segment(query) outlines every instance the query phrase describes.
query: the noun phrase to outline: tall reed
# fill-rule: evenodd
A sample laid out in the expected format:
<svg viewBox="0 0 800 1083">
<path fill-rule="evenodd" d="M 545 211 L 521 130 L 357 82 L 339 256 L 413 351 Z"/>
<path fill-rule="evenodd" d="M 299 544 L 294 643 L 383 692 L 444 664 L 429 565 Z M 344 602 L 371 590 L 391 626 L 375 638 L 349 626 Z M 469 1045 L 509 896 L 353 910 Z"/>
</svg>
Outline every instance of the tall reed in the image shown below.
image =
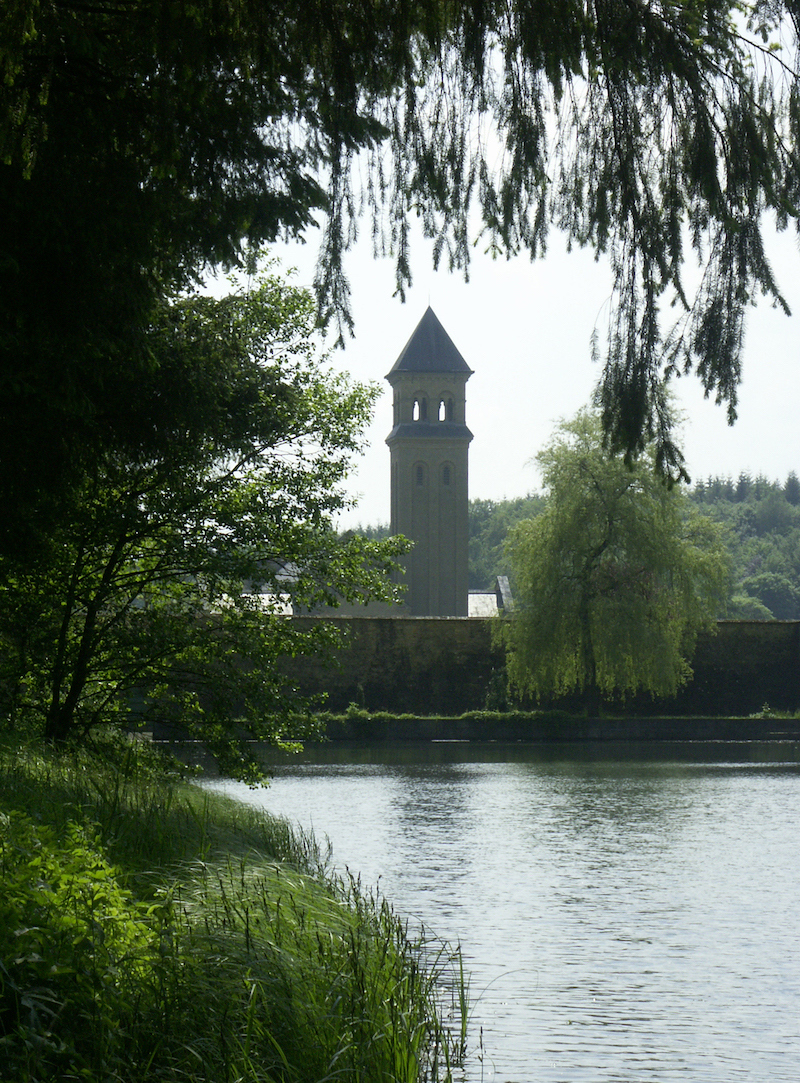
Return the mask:
<svg viewBox="0 0 800 1083">
<path fill-rule="evenodd" d="M 0 1061 L 14 1068 L 7 1078 L 32 1083 L 71 1078 L 135 1083 L 165 1080 L 212 1083 L 321 1083 L 326 1080 L 412 1083 L 450 1079 L 465 1050 L 467 990 L 459 953 L 410 931 L 385 900 L 364 889 L 357 879 L 332 877 L 316 841 L 272 817 L 164 775 L 151 764 L 147 750 L 123 748 L 98 760 L 83 752 L 69 758 L 0 750 L 0 867 L 7 890 L 0 902 Z"/>
</svg>

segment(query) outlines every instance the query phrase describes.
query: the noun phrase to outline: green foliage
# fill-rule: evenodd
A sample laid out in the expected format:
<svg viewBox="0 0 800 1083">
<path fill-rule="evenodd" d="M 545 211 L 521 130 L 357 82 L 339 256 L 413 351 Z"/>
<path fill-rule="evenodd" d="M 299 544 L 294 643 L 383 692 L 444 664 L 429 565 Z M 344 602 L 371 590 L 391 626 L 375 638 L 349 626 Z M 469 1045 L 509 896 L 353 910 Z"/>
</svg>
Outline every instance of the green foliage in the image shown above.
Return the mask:
<svg viewBox="0 0 800 1083">
<path fill-rule="evenodd" d="M 103 847 L 114 867 L 125 869 L 126 884 L 150 900 L 166 870 L 216 854 L 245 856 L 254 852 L 267 859 L 285 863 L 316 877 L 323 874 L 327 858 L 313 840 L 278 818 L 186 782 L 187 771 L 160 744 L 118 733 L 96 735 L 77 746 L 61 749 L 35 743 L 21 747 L 9 735 L 0 746 L 0 803 L 40 822 L 45 821 L 61 838 L 74 820 L 89 824 L 92 833 L 99 832 Z"/>
<path fill-rule="evenodd" d="M 561 425 L 553 441 L 537 456 L 547 491 L 547 507 L 537 519 L 519 524 L 509 535 L 508 552 L 515 575 L 515 606 L 512 618 L 498 622 L 497 633 L 506 645 L 509 682 L 517 692 L 541 699 L 583 691 L 590 711 L 597 711 L 600 695 L 629 695 L 641 690 L 660 696 L 671 694 L 692 675 L 688 662 L 698 630 L 709 627 L 728 590 L 727 563 L 719 532 L 709 519 L 687 513 L 687 502 L 677 487 L 669 487 L 657 475 L 651 455 L 629 466 L 604 450 L 602 430 L 597 416 L 585 411 Z"/>
<path fill-rule="evenodd" d="M 725 478 L 709 478 L 696 484 L 690 494 L 693 502 L 723 527 L 732 564 L 732 594 L 726 613 L 730 618 L 757 620 L 782 619 L 800 619 L 800 506 L 794 502 L 796 475 L 791 472 L 783 485 L 760 476 L 752 478 L 743 473 L 736 484 Z"/>
<path fill-rule="evenodd" d="M 800 613 L 800 591 L 786 576 L 772 572 L 761 572 L 741 580 L 741 585 L 747 596 L 759 600 L 776 619 L 796 619 Z"/>
<path fill-rule="evenodd" d="M 460 1037 L 450 1036 L 437 1018 L 440 981 L 447 976 L 452 957 L 410 937 L 385 900 L 367 894 L 356 880 L 339 881 L 328 894 L 290 870 L 229 863 L 200 869 L 189 889 L 175 894 L 174 903 L 181 917 L 176 934 L 194 940 L 193 949 L 216 961 L 206 979 L 226 990 L 226 1010 L 220 1021 L 223 1034 L 210 1038 L 206 1016 L 210 987 L 199 1003 L 185 996 L 173 1006 L 172 1036 L 194 1035 L 192 1052 L 203 1059 L 209 1077 L 317 1081 L 335 1076 L 344 1080 L 388 1079 L 414 1083 L 420 1079 L 449 1078 L 448 1058 L 458 1061 Z M 173 1055 L 178 1064 L 190 1059 L 176 1050 Z M 151 1021 L 160 1030 L 161 1019 Z"/>
<path fill-rule="evenodd" d="M 628 0 L 582 5 L 555 0 L 453 4 L 319 0 L 304 4 L 245 0 L 51 2 L 7 0 L 0 9 L 0 359 L 0 447 L 3 550 L 43 542 L 63 495 L 102 451 L 148 441 L 148 421 L 128 392 L 150 369 L 150 323 L 159 304 L 197 280 L 205 268 L 246 264 L 248 252 L 284 234 L 300 236 L 322 222 L 318 285 L 321 315 L 350 323 L 343 255 L 358 234 L 357 216 L 367 208 L 377 248 L 394 255 L 399 293 L 410 282 L 409 220 L 419 218 L 439 262 L 466 269 L 477 230 L 484 247 L 497 254 L 544 254 L 552 224 L 577 243 L 610 255 L 615 292 L 602 381 L 603 418 L 612 445 L 635 454 L 653 437 L 663 469 L 683 470 L 663 392 L 663 372 L 694 368 L 705 387 L 735 412 L 746 307 L 761 292 L 784 305 L 764 251 L 760 223 L 765 213 L 784 227 L 797 213 L 799 112 L 791 46 L 797 23 L 794 3 L 745 0 L 639 5 L 633 18 Z M 689 297 L 682 274 L 688 248 L 703 264 L 698 292 Z M 673 329 L 663 327 L 664 300 L 675 301 L 682 316 Z"/>
<path fill-rule="evenodd" d="M 760 600 L 747 594 L 733 593 L 729 599 L 726 609 L 727 616 L 733 620 L 756 621 L 768 621 L 773 619 L 773 614 Z"/>
<path fill-rule="evenodd" d="M 255 1083 L 318 1083 L 319 1079 L 418 1081 L 448 1078 L 463 1054 L 465 989 L 458 953 L 421 936 L 414 938 L 388 905 L 353 881 L 324 876 L 314 842 L 297 837 L 285 823 L 197 789 L 161 784 L 158 814 L 146 812 L 158 792 L 142 792 L 150 768 L 134 745 L 122 781 L 108 762 L 91 765 L 85 756 L 0 754 L 0 868 L 5 886 L 0 903 L 0 1058 L 3 1079 L 32 1083 L 75 1078 L 90 1083 L 179 1079 L 194 1083 L 247 1078 Z M 189 802 L 195 811 L 181 831 L 174 812 Z M 182 835 L 177 843 L 158 830 L 159 820 Z M 38 806 L 35 820 L 23 810 L 34 791 Z M 118 864 L 112 868 L 103 851 L 115 847 Z M 130 819 L 141 837 L 132 851 L 132 835 Z M 173 865 L 176 844 L 183 847 L 180 864 Z M 145 874 L 139 850 L 150 852 Z M 105 826 L 86 827 L 89 817 Z"/>
<path fill-rule="evenodd" d="M 535 493 L 525 497 L 502 501 L 482 500 L 470 500 L 469 505 L 469 590 L 491 590 L 498 575 L 509 575 L 508 563 L 504 550 L 506 538 L 511 528 L 523 519 L 532 519 L 544 509 L 544 499 Z"/>
<path fill-rule="evenodd" d="M 372 541 L 380 541 L 390 537 L 390 525 L 387 523 L 379 523 L 375 525 L 368 525 L 360 524 L 351 532 Z"/>
<path fill-rule="evenodd" d="M 0 906 L 0 1057 L 11 1077 L 22 1080 L 53 1078 L 96 1078 L 104 1072 L 121 1079 L 127 1070 L 127 1055 L 122 1030 L 131 1017 L 140 986 L 158 960 L 158 943 L 145 911 L 119 883 L 117 873 L 103 857 L 98 838 L 76 823 L 68 823 L 60 839 L 52 829 L 14 811 L 0 814 L 0 871 L 4 886 Z"/>
<path fill-rule="evenodd" d="M 800 503 L 800 480 L 795 472 L 793 471 L 788 475 L 783 489 L 786 500 L 792 507 L 797 507 Z"/>
<path fill-rule="evenodd" d="M 132 391 L 151 428 L 144 448 L 99 457 L 73 492 L 68 516 L 52 525 L 46 548 L 34 562 L 26 551 L 0 567 L 0 689 L 8 723 L 17 730 L 37 730 L 54 742 L 82 736 L 96 727 L 151 720 L 180 722 L 212 749 L 227 772 L 255 778 L 259 768 L 234 732 L 261 740 L 285 741 L 290 713 L 294 736 L 304 732 L 296 716 L 305 708 L 282 676 L 281 658 L 333 650 L 339 640 L 328 626 L 301 630 L 280 615 L 288 603 L 298 610 L 392 594 L 388 573 L 404 544 L 394 538 L 375 543 L 356 535 L 338 538 L 331 518 L 347 502 L 341 486 L 368 420 L 375 391 L 328 371 L 315 346 L 313 306 L 308 294 L 267 276 L 255 289 L 223 298 L 191 297 L 164 307 L 152 327 L 153 379 L 140 378 Z"/>
<path fill-rule="evenodd" d="M 272 4 L 267 12 L 260 0 L 201 0 L 187 4 L 156 0 L 41 3 L 37 0 L 11 0 L 0 7 L 0 357 L 2 372 L 0 459 L 14 468 L 2 474 L 1 502 L 29 513 L 0 527 L 0 539 L 11 551 L 22 533 L 32 544 L 58 509 L 63 488 L 79 479 L 99 449 L 125 449 L 128 437 L 146 443 L 149 423 L 128 392 L 151 373 L 150 322 L 156 307 L 197 281 L 207 267 L 242 265 L 264 243 L 313 228 L 317 215 L 331 209 L 328 250 L 335 302 L 345 308 L 336 234 L 351 156 L 386 135 L 379 108 L 414 64 L 416 33 L 437 32 L 438 13 L 378 4 L 358 16 L 349 0 L 324 0 L 319 4 Z"/>
</svg>

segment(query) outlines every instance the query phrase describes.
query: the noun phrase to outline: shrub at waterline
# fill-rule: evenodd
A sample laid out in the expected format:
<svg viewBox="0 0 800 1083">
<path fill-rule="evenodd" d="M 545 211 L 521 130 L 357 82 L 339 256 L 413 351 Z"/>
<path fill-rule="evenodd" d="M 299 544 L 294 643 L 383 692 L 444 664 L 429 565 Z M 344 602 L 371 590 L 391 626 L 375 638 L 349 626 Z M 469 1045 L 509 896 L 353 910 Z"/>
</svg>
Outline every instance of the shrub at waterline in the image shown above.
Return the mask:
<svg viewBox="0 0 800 1083">
<path fill-rule="evenodd" d="M 4 888 L 0 905 L 0 1080 L 32 1083 L 73 1078 L 86 1081 L 190 1080 L 211 1083 L 338 1080 L 389 1081 L 446 1080 L 464 1051 L 465 991 L 457 953 L 411 936 L 386 902 L 364 891 L 359 883 L 322 874 L 323 860 L 312 839 L 290 836 L 285 824 L 189 786 L 172 783 L 149 787 L 145 779 L 124 778 L 120 768 L 88 768 L 87 761 L 0 753 L 0 867 Z M 164 795 L 161 811 L 166 824 L 185 823 L 180 843 L 154 830 L 156 789 Z M 151 864 L 146 870 L 141 856 L 150 848 Z M 128 862 L 129 839 L 139 840 Z"/>
</svg>

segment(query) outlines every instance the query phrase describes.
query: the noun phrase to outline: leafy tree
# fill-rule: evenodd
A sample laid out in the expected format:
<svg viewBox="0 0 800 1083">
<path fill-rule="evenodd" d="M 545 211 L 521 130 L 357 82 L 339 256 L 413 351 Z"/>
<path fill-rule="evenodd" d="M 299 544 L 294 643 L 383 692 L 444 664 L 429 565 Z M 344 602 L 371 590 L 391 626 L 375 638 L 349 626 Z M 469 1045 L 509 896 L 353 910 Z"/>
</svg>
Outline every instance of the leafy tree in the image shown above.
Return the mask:
<svg viewBox="0 0 800 1083">
<path fill-rule="evenodd" d="M 800 514 L 791 501 L 794 474 L 790 473 L 784 485 L 759 476 L 751 481 L 743 499 L 729 491 L 727 480 L 710 477 L 707 482 L 694 487 L 690 495 L 694 503 L 702 505 L 705 513 L 723 527 L 732 565 L 732 593 L 726 610 L 730 618 L 754 620 L 796 619 L 800 613 Z"/>
<path fill-rule="evenodd" d="M 281 614 L 287 601 L 300 608 L 390 594 L 388 573 L 403 543 L 336 536 L 331 515 L 347 503 L 340 485 L 369 417 L 376 389 L 354 384 L 327 370 L 314 345 L 314 303 L 308 294 L 268 276 L 254 290 L 220 299 L 194 296 L 162 307 L 150 330 L 154 379 L 141 378 L 130 390 L 150 429 L 139 454 L 106 453 L 73 493 L 74 504 L 38 562 L 5 560 L 0 588 L 0 672 L 5 711 L 12 727 L 32 726 L 52 742 L 64 742 L 107 724 L 127 725 L 134 718 L 174 719 L 191 728 L 217 755 L 225 769 L 252 777 L 253 768 L 235 734 L 279 742 L 285 737 L 287 714 L 305 709 L 282 673 L 281 659 L 300 653 L 324 651 L 335 645 L 330 629 L 301 630 Z"/>
<path fill-rule="evenodd" d="M 754 510 L 754 523 L 756 531 L 759 535 L 771 533 L 785 533 L 796 520 L 796 513 L 776 484 L 772 491 L 764 493 L 761 499 L 757 501 Z"/>
<path fill-rule="evenodd" d="M 385 522 L 380 522 L 374 525 L 369 525 L 359 524 L 352 532 L 371 541 L 380 541 L 390 537 L 390 524 Z"/>
<path fill-rule="evenodd" d="M 727 610 L 727 615 L 732 619 L 746 621 L 769 621 L 774 619 L 772 612 L 757 598 L 749 594 L 739 593 L 733 593 L 728 603 Z"/>
<path fill-rule="evenodd" d="M 585 412 L 562 424 L 552 442 L 537 456 L 547 495 L 547 508 L 537 519 L 519 524 L 509 535 L 508 552 L 515 575 L 515 608 L 511 619 L 497 625 L 507 648 L 509 682 L 520 693 L 542 698 L 582 691 L 590 714 L 598 711 L 601 697 L 647 691 L 657 696 L 670 695 L 691 677 L 689 658 L 698 630 L 708 627 L 727 594 L 728 570 L 719 532 L 710 520 L 691 513 L 679 488 L 665 485 L 654 473 L 654 452 L 628 467 L 604 449 L 602 427 L 595 413 Z"/>
<path fill-rule="evenodd" d="M 527 497 L 501 501 L 483 500 L 470 500 L 469 508 L 469 588 L 475 590 L 486 590 L 492 587 L 497 576 L 509 574 L 508 562 L 504 550 L 505 542 L 510 529 L 521 520 L 535 517 L 544 507 L 543 497 L 530 493 Z"/>
<path fill-rule="evenodd" d="M 780 620 L 800 619 L 800 591 L 787 575 L 765 570 L 742 579 L 741 587 L 745 596 L 758 600 L 773 618 Z"/>
<path fill-rule="evenodd" d="M 130 393 L 143 373 L 152 380 L 150 333 L 154 307 L 196 282 L 205 267 L 237 265 L 250 250 L 284 232 L 297 235 L 329 204 L 323 176 L 327 175 L 335 209 L 340 178 L 352 154 L 384 134 L 372 107 L 408 62 L 407 21 L 392 5 L 366 5 L 360 14 L 349 0 L 264 5 L 260 0 L 120 0 L 11 0 L 0 7 L 0 378 L 0 499 L 5 510 L 0 530 L 6 551 L 45 544 L 53 518 L 70 512 L 60 501 L 107 447 L 124 454 L 147 441 L 150 426 Z"/>
<path fill-rule="evenodd" d="M 141 444 L 150 430 L 128 401 L 127 389 L 149 367 L 152 308 L 210 267 L 242 262 L 248 249 L 282 234 L 301 235 L 323 221 L 318 283 L 322 315 L 349 315 L 342 255 L 357 233 L 359 211 L 371 206 L 376 247 L 394 252 L 400 293 L 410 278 L 409 221 L 418 216 L 439 260 L 466 269 L 475 232 L 497 254 L 545 253 L 550 225 L 611 258 L 615 282 L 601 391 L 603 421 L 612 446 L 633 454 L 655 437 L 659 465 L 678 474 L 684 469 L 662 392 L 664 371 L 691 367 L 734 417 L 746 307 L 760 291 L 783 303 L 764 251 L 760 222 L 768 214 L 783 228 L 798 209 L 798 91 L 793 54 L 800 11 L 795 0 L 707 0 L 643 4 L 629 0 L 536 0 L 391 3 L 371 0 L 193 0 L 5 0 L 0 9 L 0 440 L 4 549 L 43 545 L 64 493 L 109 445 Z M 687 250 L 701 261 L 700 287 L 693 298 L 683 286 Z M 682 316 L 673 329 L 662 325 L 661 303 L 675 299 Z"/>
</svg>

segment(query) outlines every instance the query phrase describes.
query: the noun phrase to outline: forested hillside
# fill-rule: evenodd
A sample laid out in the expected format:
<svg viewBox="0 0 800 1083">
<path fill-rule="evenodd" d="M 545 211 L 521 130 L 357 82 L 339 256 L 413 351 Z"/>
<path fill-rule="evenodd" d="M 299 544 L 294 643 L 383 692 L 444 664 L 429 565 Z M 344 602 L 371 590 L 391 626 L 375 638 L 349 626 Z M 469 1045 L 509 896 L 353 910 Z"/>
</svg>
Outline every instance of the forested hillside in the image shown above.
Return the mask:
<svg viewBox="0 0 800 1083">
<path fill-rule="evenodd" d="M 726 612 L 719 615 L 730 619 L 783 620 L 800 619 L 800 478 L 792 471 L 783 483 L 742 473 L 738 479 L 714 477 L 696 483 L 689 491 L 689 496 L 701 512 L 723 525 L 732 567 L 732 588 Z M 490 589 L 497 575 L 509 575 L 509 565 L 504 555 L 504 543 L 510 528 L 523 519 L 534 518 L 545 507 L 545 498 L 537 493 L 511 500 L 471 500 L 469 506 L 469 589 L 474 590 Z M 358 532 L 376 540 L 389 534 L 389 525 L 359 528 Z"/>
<path fill-rule="evenodd" d="M 783 483 L 743 474 L 735 481 L 730 478 L 711 478 L 697 483 L 688 493 L 701 512 L 723 525 L 732 566 L 732 589 L 726 613 L 720 615 L 735 619 L 800 619 L 800 481 L 793 471 Z M 545 501 L 543 496 L 531 496 L 508 501 L 470 501 L 470 589 L 488 589 L 497 574 L 509 574 L 509 568 L 503 554 L 503 542 L 510 527 L 524 518 L 532 518 L 543 509 Z"/>
<path fill-rule="evenodd" d="M 504 545 L 509 530 L 520 521 L 535 518 L 545 507 L 545 497 L 535 494 L 530 494 L 525 497 L 502 501 L 482 500 L 471 500 L 469 504 L 469 590 L 490 589 L 498 575 L 509 575 L 508 562 L 504 555 Z"/>
<path fill-rule="evenodd" d="M 695 485 L 689 495 L 703 513 L 723 524 L 732 561 L 733 585 L 727 616 L 734 619 L 800 619 L 800 481 L 793 471 L 783 484 L 742 473 L 736 482 L 729 478 L 711 478 Z"/>
</svg>

